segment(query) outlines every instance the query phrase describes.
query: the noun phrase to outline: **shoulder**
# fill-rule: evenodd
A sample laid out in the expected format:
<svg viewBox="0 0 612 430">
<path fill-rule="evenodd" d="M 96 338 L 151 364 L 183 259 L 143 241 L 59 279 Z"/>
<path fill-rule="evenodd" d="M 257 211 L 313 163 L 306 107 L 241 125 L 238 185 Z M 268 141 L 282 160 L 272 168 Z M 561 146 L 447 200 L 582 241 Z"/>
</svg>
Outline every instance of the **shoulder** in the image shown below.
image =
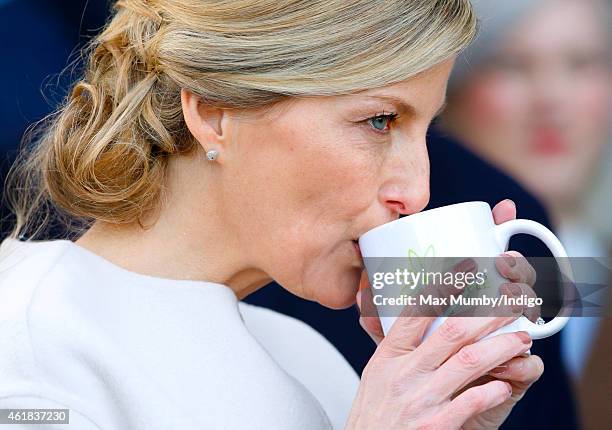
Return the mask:
<svg viewBox="0 0 612 430">
<path fill-rule="evenodd" d="M 266 308 L 239 302 L 239 308 L 245 324 L 248 330 L 282 368 L 306 387 L 317 398 L 336 427 L 345 422 L 359 385 L 359 378 L 357 374 L 340 352 L 323 336 L 307 324 L 297 319 Z"/>
<path fill-rule="evenodd" d="M 0 355 L 0 364 L 4 369 L 11 368 L 10 364 L 24 366 L 32 360 L 28 358 L 32 355 L 31 347 L 30 314 L 32 304 L 40 284 L 48 282 L 48 276 L 64 253 L 66 248 L 63 243 L 33 243 L 21 242 L 14 239 L 5 239 L 0 246 L 0 341 L 4 347 L 4 353 Z"/>
<path fill-rule="evenodd" d="M 50 383 L 49 378 L 54 376 L 41 367 L 39 346 L 41 337 L 47 342 L 52 338 L 56 327 L 62 321 L 64 316 L 54 308 L 52 303 L 43 304 L 46 311 L 42 314 L 43 324 L 39 324 L 39 315 L 32 317 L 38 291 L 44 285 L 55 282 L 52 274 L 68 248 L 66 241 L 24 242 L 13 239 L 5 239 L 0 245 L 0 342 L 3 346 L 0 356 L 0 408 L 20 409 L 25 408 L 38 408 L 69 409 L 69 426 L 58 424 L 58 428 L 99 429 L 98 425 L 92 422 L 82 410 L 83 406 L 82 402 L 69 393 Z M 53 357 L 45 356 L 44 363 L 48 364 L 54 361 Z M 44 331 L 38 330 L 40 326 L 44 327 Z"/>
<path fill-rule="evenodd" d="M 25 327 L 20 326 L 26 323 L 30 315 L 31 307 L 41 285 L 60 281 L 51 275 L 68 249 L 66 241 L 32 242 L 21 242 L 15 239 L 5 239 L 0 245 L 0 320 L 4 327 L 11 326 L 18 331 L 13 333 L 19 341 L 26 338 L 18 336 L 29 334 L 18 332 Z M 1 330 L 4 335 L 6 330 Z"/>
<path fill-rule="evenodd" d="M 348 368 L 352 369 L 347 361 L 335 347 L 323 336 L 309 325 L 300 320 L 267 308 L 246 303 L 241 301 L 239 305 L 239 310 L 248 329 L 268 350 L 282 350 L 283 354 L 292 355 L 299 352 L 304 352 L 320 354 L 327 359 L 331 359 L 331 365 L 335 367 Z M 312 356 L 308 361 L 312 364 Z M 350 374 L 357 375 L 353 370 Z"/>
<path fill-rule="evenodd" d="M 0 305 L 3 309 L 0 318 L 15 319 L 15 313 L 20 313 L 26 310 L 41 283 L 46 283 L 50 280 L 48 275 L 56 268 L 58 263 L 69 249 L 67 241 L 62 240 L 39 242 L 22 242 L 8 237 L 0 245 Z"/>
<path fill-rule="evenodd" d="M 29 285 L 38 283 L 44 277 L 47 272 L 53 268 L 69 248 L 69 241 L 65 240 L 61 240 L 34 242 L 24 242 L 11 238 L 5 238 L 0 245 L 0 291 L 14 290 L 19 283 L 21 291 L 25 289 L 21 285 Z"/>
</svg>

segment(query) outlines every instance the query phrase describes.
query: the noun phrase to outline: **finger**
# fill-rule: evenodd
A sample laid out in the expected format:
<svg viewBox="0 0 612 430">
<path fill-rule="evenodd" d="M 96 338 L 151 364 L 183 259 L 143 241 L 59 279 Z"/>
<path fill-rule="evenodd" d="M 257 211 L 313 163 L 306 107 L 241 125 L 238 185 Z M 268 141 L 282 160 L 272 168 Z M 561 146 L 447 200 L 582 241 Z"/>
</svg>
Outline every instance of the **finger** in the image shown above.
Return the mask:
<svg viewBox="0 0 612 430">
<path fill-rule="evenodd" d="M 500 224 L 512 220 L 516 218 L 516 206 L 514 202 L 510 199 L 506 199 L 499 203 L 494 207 L 492 211 L 495 224 Z"/>
<path fill-rule="evenodd" d="M 449 396 L 466 385 L 487 373 L 492 369 L 523 353 L 531 347 L 532 341 L 529 335 L 525 331 L 503 334 L 488 338 L 475 343 L 464 346 L 433 373 L 431 377 L 431 385 L 436 393 L 442 398 Z"/>
<path fill-rule="evenodd" d="M 464 290 L 454 285 L 445 285 L 429 284 L 419 291 L 417 295 L 424 297 L 429 297 L 437 299 L 432 305 L 422 306 L 419 307 L 419 314 L 425 316 L 442 316 L 450 305 L 450 298 L 463 294 Z M 464 274 L 476 272 L 477 266 L 473 258 L 468 258 L 462 260 L 451 268 L 449 273 L 455 274 L 460 273 Z"/>
<path fill-rule="evenodd" d="M 512 281 L 512 282 L 523 283 L 533 286 L 535 285 L 537 275 L 535 270 L 528 260 L 519 253 L 515 251 L 508 251 L 496 257 L 495 261 L 495 265 L 498 271 L 503 277 Z"/>
<path fill-rule="evenodd" d="M 356 302 L 360 312 L 359 322 L 361 326 L 377 345 L 378 345 L 384 336 L 384 334 L 378 313 L 375 305 L 372 299 L 372 292 L 366 270 L 362 270 L 358 291 L 356 295 Z"/>
<path fill-rule="evenodd" d="M 402 311 L 389 330 L 388 333 L 381 342 L 375 353 L 376 356 L 391 357 L 395 357 L 407 354 L 417 349 L 427 329 L 435 319 L 436 317 L 413 316 L 417 313 L 423 311 L 411 306 L 406 306 Z"/>
<path fill-rule="evenodd" d="M 505 283 L 500 286 L 500 293 L 510 297 L 519 298 L 517 297 L 525 296 L 529 299 L 534 299 L 538 297 L 535 292 L 529 285 L 517 283 Z M 526 316 L 531 321 L 535 323 L 541 314 L 541 308 L 538 304 L 534 304 L 534 306 L 522 306 L 522 314 Z M 512 311 L 515 312 L 519 309 L 517 308 Z"/>
<path fill-rule="evenodd" d="M 477 268 L 477 264 L 475 260 L 472 258 L 467 258 L 458 262 L 451 270 L 455 273 L 460 273 L 475 272 Z"/>
<path fill-rule="evenodd" d="M 515 386 L 514 395 L 521 395 L 536 381 L 541 377 L 544 371 L 544 364 L 540 357 L 536 355 L 515 357 L 490 371 L 489 374 L 493 377 L 511 382 Z"/>
<path fill-rule="evenodd" d="M 361 273 L 359 284 L 359 288 L 358 288 L 360 291 L 365 289 L 369 289 L 370 287 L 370 285 L 368 277 L 366 270 L 362 270 Z"/>
<path fill-rule="evenodd" d="M 465 422 L 473 417 L 502 404 L 508 400 L 512 394 L 512 386 L 506 382 L 500 381 L 491 381 L 486 384 L 470 388 L 462 393 L 445 406 L 442 413 L 444 425 L 439 428 L 462 428 Z"/>
<path fill-rule="evenodd" d="M 506 282 L 501 284 L 498 289 L 500 301 L 502 299 L 504 300 L 496 306 L 468 306 L 465 312 L 459 316 L 486 317 L 504 317 L 517 318 L 523 315 L 528 315 L 533 318 L 536 313 L 537 315 L 535 318 L 539 317 L 539 306 L 534 305 L 534 307 L 528 309 L 528 301 L 530 297 L 537 298 L 535 292 L 528 286 L 524 284 L 518 284 Z"/>
<path fill-rule="evenodd" d="M 384 356 L 395 356 L 404 355 L 415 350 L 421 344 L 424 334 L 435 318 L 443 312 L 446 306 L 442 305 L 431 304 L 432 305 L 407 306 L 403 309 L 392 326 L 387 335 L 381 342 L 376 354 Z M 442 288 L 436 285 L 427 285 L 418 293 L 443 298 L 461 294 L 461 290 L 447 285 Z M 456 271 L 476 271 L 476 264 L 474 260 L 468 258 L 461 261 L 452 269 Z"/>
<path fill-rule="evenodd" d="M 382 341 L 384 334 L 381 323 L 374 305 L 372 301 L 372 294 L 371 289 L 368 288 L 357 292 L 356 300 L 360 311 L 360 315 L 359 322 L 361 326 L 377 345 Z"/>
<path fill-rule="evenodd" d="M 433 315 L 433 310 L 409 306 L 402 309 L 389 330 L 388 336 L 384 335 L 379 313 L 373 299 L 373 294 L 366 271 L 362 271 L 357 299 L 357 305 L 360 311 L 360 324 L 368 334 L 379 346 L 373 355 L 387 357 L 393 357 L 413 351 L 421 341 L 426 330 L 434 318 L 423 317 L 424 314 Z"/>
<path fill-rule="evenodd" d="M 456 281 L 454 285 L 434 285 L 432 291 L 427 293 L 440 300 L 440 304 L 433 307 L 435 311 L 435 315 L 442 316 L 465 316 L 466 313 L 473 317 L 471 309 L 466 310 L 461 306 L 453 302 L 451 298 L 460 296 L 465 293 L 467 282 L 461 282 L 460 279 L 466 279 L 467 273 L 476 273 L 478 266 L 476 262 L 473 258 L 467 258 L 462 260 L 453 266 L 450 271 Z M 461 275 L 461 278 L 454 275 Z M 450 312 L 446 312 L 451 308 Z"/>
<path fill-rule="evenodd" d="M 360 282 L 358 291 L 356 295 L 356 303 L 359 309 L 361 317 L 371 318 L 378 319 L 378 314 L 376 306 L 372 298 L 373 297 L 372 292 L 366 271 L 364 270 L 361 274 Z"/>
<path fill-rule="evenodd" d="M 422 343 L 412 356 L 413 363 L 424 370 L 433 370 L 437 368 L 465 345 L 475 342 L 493 332 L 499 328 L 509 324 L 523 314 L 523 307 L 517 307 L 504 312 L 502 316 L 496 317 L 449 317 Z"/>
</svg>

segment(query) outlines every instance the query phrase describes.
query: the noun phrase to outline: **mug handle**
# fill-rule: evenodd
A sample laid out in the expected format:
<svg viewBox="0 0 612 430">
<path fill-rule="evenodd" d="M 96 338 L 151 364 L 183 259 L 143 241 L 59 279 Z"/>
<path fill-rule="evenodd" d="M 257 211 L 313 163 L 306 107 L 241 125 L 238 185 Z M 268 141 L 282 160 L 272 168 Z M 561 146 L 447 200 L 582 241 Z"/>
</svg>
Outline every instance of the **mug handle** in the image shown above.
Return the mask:
<svg viewBox="0 0 612 430">
<path fill-rule="evenodd" d="M 511 220 L 495 226 L 495 235 L 498 242 L 502 249 L 506 251 L 511 237 L 516 234 L 529 234 L 541 240 L 549 249 L 557 260 L 561 273 L 573 283 L 574 279 L 573 273 L 569 261 L 567 253 L 558 238 L 546 227 L 534 221 L 522 219 Z M 558 332 L 567 324 L 569 317 L 557 315 L 556 317 L 547 323 L 539 325 L 534 323 L 522 315 L 516 322 L 516 325 L 512 324 L 516 329 L 512 331 L 527 331 L 533 339 L 538 339 L 550 336 Z M 570 289 L 564 287 L 564 301 L 568 300 L 567 294 Z"/>
</svg>

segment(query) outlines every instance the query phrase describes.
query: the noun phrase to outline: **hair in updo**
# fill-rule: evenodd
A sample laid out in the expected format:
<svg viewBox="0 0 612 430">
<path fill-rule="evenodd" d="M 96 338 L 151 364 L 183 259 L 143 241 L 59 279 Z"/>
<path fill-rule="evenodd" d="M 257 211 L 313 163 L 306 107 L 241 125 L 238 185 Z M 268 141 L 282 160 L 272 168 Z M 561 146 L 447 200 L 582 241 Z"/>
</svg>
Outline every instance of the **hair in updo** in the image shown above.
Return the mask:
<svg viewBox="0 0 612 430">
<path fill-rule="evenodd" d="M 306 1 L 252 0 L 121 0 L 113 4 L 114 13 L 103 30 L 85 49 L 85 71 L 57 111 L 38 124 L 24 141 L 22 152 L 12 169 L 7 191 L 17 219 L 12 235 L 33 237 L 44 232 L 49 220 L 79 231 L 94 220 L 116 223 L 140 222 L 142 216 L 157 205 L 162 190 L 168 157 L 193 150 L 196 145 L 185 124 L 181 108 L 180 92 L 182 87 L 200 96 L 203 102 L 219 107 L 241 110 L 271 107 L 285 98 L 346 94 L 405 80 L 455 55 L 471 42 L 476 32 L 476 21 L 469 0 L 346 0 Z"/>
</svg>

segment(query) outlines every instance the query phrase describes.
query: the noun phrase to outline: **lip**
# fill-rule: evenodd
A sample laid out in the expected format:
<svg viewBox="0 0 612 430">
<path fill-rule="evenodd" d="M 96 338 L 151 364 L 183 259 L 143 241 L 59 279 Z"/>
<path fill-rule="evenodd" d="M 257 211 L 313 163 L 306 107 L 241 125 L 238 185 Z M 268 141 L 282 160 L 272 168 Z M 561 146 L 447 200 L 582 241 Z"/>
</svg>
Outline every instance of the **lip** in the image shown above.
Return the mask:
<svg viewBox="0 0 612 430">
<path fill-rule="evenodd" d="M 561 135 L 558 130 L 547 128 L 543 128 L 534 132 L 531 147 L 532 151 L 536 154 L 544 156 L 555 156 L 563 154 L 567 152 L 567 147 Z"/>
</svg>

